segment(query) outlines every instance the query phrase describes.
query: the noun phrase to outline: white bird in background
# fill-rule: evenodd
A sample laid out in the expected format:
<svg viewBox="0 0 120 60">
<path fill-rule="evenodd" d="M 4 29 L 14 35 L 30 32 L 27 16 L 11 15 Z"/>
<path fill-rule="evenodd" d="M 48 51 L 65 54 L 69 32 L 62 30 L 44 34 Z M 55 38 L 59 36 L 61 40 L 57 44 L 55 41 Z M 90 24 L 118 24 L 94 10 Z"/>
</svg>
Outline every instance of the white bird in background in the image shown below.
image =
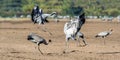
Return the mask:
<svg viewBox="0 0 120 60">
<path fill-rule="evenodd" d="M 39 46 L 41 44 L 49 45 L 47 44 L 50 42 L 52 41 L 50 40 L 47 42 L 43 37 L 39 36 L 38 35 L 34 33 L 30 33 L 27 38 L 27 40 L 28 40 L 37 44 L 38 49 L 41 54 L 43 54 L 40 49 Z"/>
<path fill-rule="evenodd" d="M 95 37 L 98 38 L 96 37 L 100 37 L 104 38 L 111 34 L 113 30 L 114 29 L 110 29 L 110 31 L 106 31 L 98 33 Z"/>
</svg>

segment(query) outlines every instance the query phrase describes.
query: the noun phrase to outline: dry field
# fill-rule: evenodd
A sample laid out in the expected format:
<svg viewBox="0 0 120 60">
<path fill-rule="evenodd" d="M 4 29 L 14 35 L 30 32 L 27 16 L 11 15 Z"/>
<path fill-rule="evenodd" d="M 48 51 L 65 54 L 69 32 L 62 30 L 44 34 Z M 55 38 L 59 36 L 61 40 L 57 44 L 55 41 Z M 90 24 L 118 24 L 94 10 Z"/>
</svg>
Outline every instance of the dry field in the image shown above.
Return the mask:
<svg viewBox="0 0 120 60">
<path fill-rule="evenodd" d="M 81 30 L 82 33 L 84 33 L 86 40 L 88 43 L 88 45 L 83 47 L 81 45 L 80 47 L 76 46 L 76 41 L 70 40 L 69 43 L 70 48 L 66 51 L 68 52 L 64 54 L 63 51 L 65 48 L 65 36 L 63 32 L 63 27 L 65 23 L 65 21 L 61 21 L 58 23 L 56 23 L 52 21 L 49 21 L 51 22 L 44 25 L 33 24 L 31 21 L 0 21 L 0 60 L 120 60 L 120 23 L 113 21 L 115 22 L 108 22 L 96 21 L 92 21 L 88 20 L 83 26 Z M 45 54 L 43 55 L 42 56 L 36 48 L 35 50 L 36 44 L 33 43 L 27 40 L 27 35 L 32 32 L 35 33 L 36 33 L 43 37 L 47 40 L 51 39 L 52 41 L 53 42 L 48 45 L 47 46 L 42 44 L 41 47 L 40 45 L 42 52 Z M 98 33 L 102 31 L 105 31 L 111 28 L 114 30 L 112 34 L 105 38 L 95 38 L 94 36 Z M 47 32 L 45 32 L 41 29 L 44 27 L 48 28 L 46 30 L 50 31 L 53 34 L 51 35 Z M 80 44 L 83 45 L 83 43 L 81 40 Z M 106 43 L 104 44 L 103 42 L 105 41 Z"/>
</svg>

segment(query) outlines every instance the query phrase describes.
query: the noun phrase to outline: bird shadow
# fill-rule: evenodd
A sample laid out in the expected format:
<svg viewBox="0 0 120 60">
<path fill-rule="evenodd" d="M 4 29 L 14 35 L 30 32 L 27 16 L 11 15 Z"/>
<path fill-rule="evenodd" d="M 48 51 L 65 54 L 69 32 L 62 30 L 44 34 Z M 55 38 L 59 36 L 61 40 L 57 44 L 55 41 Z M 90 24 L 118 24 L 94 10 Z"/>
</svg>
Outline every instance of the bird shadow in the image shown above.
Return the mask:
<svg viewBox="0 0 120 60">
<path fill-rule="evenodd" d="M 40 55 L 47 56 L 59 56 L 63 54 L 60 53 L 44 53 Z"/>
<path fill-rule="evenodd" d="M 120 54 L 120 52 L 99 52 L 101 53 L 96 53 L 99 54 Z"/>
<path fill-rule="evenodd" d="M 62 54 L 68 54 L 72 53 L 79 52 L 79 50 L 73 50 L 68 52 L 64 51 L 63 50 Z"/>
<path fill-rule="evenodd" d="M 79 50 L 74 50 L 67 52 L 63 51 L 62 53 L 43 53 L 43 55 L 53 56 L 57 56 L 55 55 L 60 56 L 72 53 L 79 52 Z"/>
<path fill-rule="evenodd" d="M 76 47 L 86 47 L 87 45 L 88 44 L 84 45 L 80 45 Z"/>
</svg>

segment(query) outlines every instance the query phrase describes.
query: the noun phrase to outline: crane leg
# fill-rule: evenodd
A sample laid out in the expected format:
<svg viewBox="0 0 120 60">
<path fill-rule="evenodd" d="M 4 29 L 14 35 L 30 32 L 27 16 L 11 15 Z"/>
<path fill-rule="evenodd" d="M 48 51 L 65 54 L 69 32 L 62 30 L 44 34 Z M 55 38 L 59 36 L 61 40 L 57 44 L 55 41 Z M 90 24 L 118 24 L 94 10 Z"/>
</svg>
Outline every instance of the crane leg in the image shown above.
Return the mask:
<svg viewBox="0 0 120 60">
<path fill-rule="evenodd" d="M 82 36 L 81 37 L 85 47 L 87 44 L 85 40 L 84 35 Z"/>
<path fill-rule="evenodd" d="M 83 41 L 86 47 L 87 44 L 84 38 L 83 37 Z"/>
<path fill-rule="evenodd" d="M 48 31 L 46 27 L 44 25 L 42 30 L 45 32 L 48 32 L 51 36 L 52 34 L 52 33 Z"/>
<path fill-rule="evenodd" d="M 80 39 L 79 38 L 75 41 L 77 41 L 77 45 L 79 48 L 80 44 Z"/>
<path fill-rule="evenodd" d="M 41 52 L 39 45 L 38 48 L 39 52 L 43 55 L 42 50 Z"/>
<path fill-rule="evenodd" d="M 68 43 L 68 39 L 65 44 L 65 48 L 63 52 L 64 53 L 66 53 L 66 51 L 69 47 Z"/>
</svg>

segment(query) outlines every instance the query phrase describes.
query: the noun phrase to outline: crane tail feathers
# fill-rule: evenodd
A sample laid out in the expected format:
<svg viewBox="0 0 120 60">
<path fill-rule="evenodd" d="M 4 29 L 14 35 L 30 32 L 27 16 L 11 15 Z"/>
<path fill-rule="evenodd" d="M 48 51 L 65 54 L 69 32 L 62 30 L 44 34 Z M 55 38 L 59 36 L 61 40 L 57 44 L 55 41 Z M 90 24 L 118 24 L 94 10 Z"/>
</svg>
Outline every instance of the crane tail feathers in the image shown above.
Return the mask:
<svg viewBox="0 0 120 60">
<path fill-rule="evenodd" d="M 47 23 L 49 23 L 49 21 L 45 19 L 44 21 Z"/>
</svg>

